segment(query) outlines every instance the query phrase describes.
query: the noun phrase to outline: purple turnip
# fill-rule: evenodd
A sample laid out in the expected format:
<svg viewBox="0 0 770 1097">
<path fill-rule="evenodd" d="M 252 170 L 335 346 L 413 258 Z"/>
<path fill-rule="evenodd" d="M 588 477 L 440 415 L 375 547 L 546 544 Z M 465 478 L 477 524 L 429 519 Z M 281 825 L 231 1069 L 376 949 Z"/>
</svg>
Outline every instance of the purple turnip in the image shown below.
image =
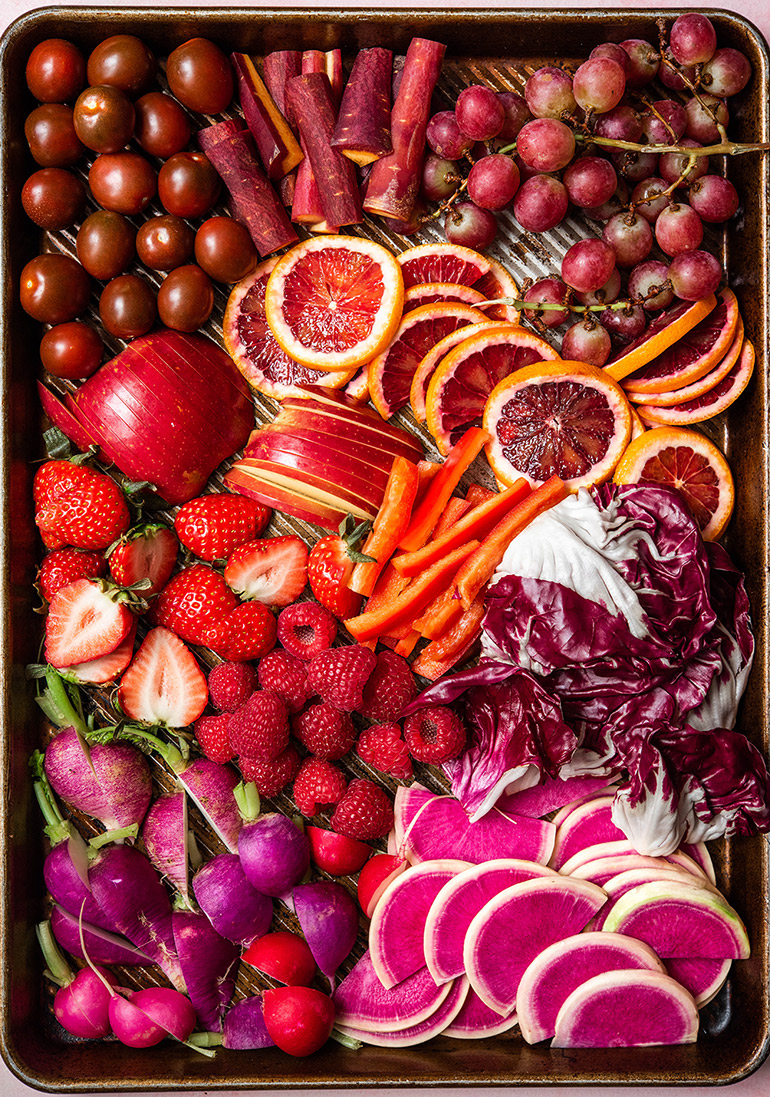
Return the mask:
<svg viewBox="0 0 770 1097">
<path fill-rule="evenodd" d="M 171 917 L 177 953 L 190 999 L 196 1011 L 200 1026 L 205 1030 L 221 1032 L 224 1014 L 231 1001 L 235 986 L 235 978 L 240 952 L 236 945 L 220 936 L 212 927 L 205 915 L 186 911 L 175 911 Z"/>
<path fill-rule="evenodd" d="M 72 955 L 85 960 L 80 930 L 82 925 L 83 942 L 89 957 L 94 963 L 128 966 L 147 966 L 153 962 L 149 956 L 124 937 L 97 926 L 80 921 L 77 916 L 58 906 L 54 906 L 51 916 L 52 929 L 57 942 Z"/>
<path fill-rule="evenodd" d="M 325 881 L 298 885 L 293 892 L 296 913 L 303 933 L 319 969 L 331 979 L 339 966 L 350 953 L 356 940 L 358 929 L 358 906 L 342 885 L 331 881 Z"/>
<path fill-rule="evenodd" d="M 245 875 L 239 856 L 228 853 L 215 856 L 194 875 L 192 883 L 195 898 L 217 932 L 229 940 L 246 946 L 268 931 L 272 919 L 273 909 L 272 899 L 257 891 L 252 887 Z"/>
<path fill-rule="evenodd" d="M 241 785 L 234 792 L 244 823 L 238 837 L 238 852 L 245 875 L 254 888 L 266 895 L 283 896 L 304 877 L 310 866 L 310 844 L 304 832 L 288 817 L 277 813 L 258 816 L 259 798 L 253 785 Z"/>
<path fill-rule="evenodd" d="M 223 1038 L 223 1047 L 239 1050 L 257 1049 L 274 1046 L 274 1042 L 270 1036 L 265 1025 L 262 1001 L 261 997 L 256 996 L 239 1001 L 230 1009 L 224 1021 Z"/>
<path fill-rule="evenodd" d="M 189 904 L 188 869 L 189 834 L 188 825 L 187 800 L 185 790 L 181 790 L 157 798 L 147 813 L 142 830 L 142 836 L 147 854 L 162 876 L 168 878 Z"/>
</svg>

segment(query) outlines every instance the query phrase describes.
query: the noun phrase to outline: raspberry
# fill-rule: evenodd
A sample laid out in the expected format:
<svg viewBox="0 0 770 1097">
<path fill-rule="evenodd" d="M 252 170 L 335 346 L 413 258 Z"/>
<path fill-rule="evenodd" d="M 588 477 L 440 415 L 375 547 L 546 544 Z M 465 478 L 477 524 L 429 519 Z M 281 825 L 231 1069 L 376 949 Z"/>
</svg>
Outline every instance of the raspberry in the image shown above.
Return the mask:
<svg viewBox="0 0 770 1097">
<path fill-rule="evenodd" d="M 337 634 L 337 622 L 332 613 L 320 604 L 311 602 L 304 602 L 290 605 L 278 615 L 278 639 L 284 648 L 301 659 L 308 660 L 332 646 Z"/>
<path fill-rule="evenodd" d="M 245 703 L 257 687 L 257 672 L 251 664 L 238 662 L 225 662 L 216 666 L 210 671 L 208 679 L 209 697 L 212 706 L 223 712 L 233 713 Z"/>
<path fill-rule="evenodd" d="M 258 690 L 231 716 L 230 729 L 230 740 L 235 753 L 267 762 L 275 758 L 288 747 L 289 737 L 288 714 L 285 701 L 274 691 Z"/>
<path fill-rule="evenodd" d="M 301 759 L 297 749 L 290 745 L 274 759 L 266 761 L 245 757 L 239 758 L 239 766 L 245 780 L 254 782 L 260 795 L 266 797 L 275 797 L 290 782 L 294 779 L 300 767 Z"/>
<path fill-rule="evenodd" d="M 404 725 L 404 738 L 413 758 L 418 761 L 434 764 L 442 764 L 459 756 L 466 744 L 467 732 L 465 726 L 450 708 L 436 705 L 424 708 L 406 718 Z"/>
<path fill-rule="evenodd" d="M 377 657 L 377 663 L 364 689 L 362 703 L 359 710 L 362 715 L 379 723 L 387 723 L 397 719 L 403 710 L 418 693 L 416 681 L 409 665 L 404 658 L 391 651 L 383 651 Z"/>
<path fill-rule="evenodd" d="M 231 718 L 231 713 L 222 713 L 218 715 L 201 716 L 194 724 L 194 733 L 204 755 L 209 759 L 218 763 L 224 763 L 229 761 L 236 755 L 229 740 L 229 726 Z"/>
<path fill-rule="evenodd" d="M 363 646 L 355 644 L 347 647 L 326 650 L 315 656 L 310 662 L 308 672 L 308 681 L 320 695 L 323 700 L 344 711 L 358 710 L 362 702 L 363 690 L 376 664 L 376 658 L 373 652 Z"/>
<path fill-rule="evenodd" d="M 362 732 L 358 740 L 357 751 L 362 760 L 382 772 L 401 780 L 413 777 L 413 769 L 408 748 L 401 736 L 401 727 L 396 723 L 387 723 L 372 726 Z"/>
<path fill-rule="evenodd" d="M 382 837 L 391 829 L 394 819 L 393 807 L 385 790 L 371 781 L 364 779 L 353 779 L 338 804 L 330 820 L 332 828 L 339 833 L 349 837 L 364 840 L 370 840 Z"/>
<path fill-rule="evenodd" d="M 307 664 L 296 656 L 287 651 L 276 649 L 263 657 L 259 663 L 258 674 L 259 683 L 262 689 L 271 690 L 281 695 L 286 702 L 289 714 L 299 713 L 314 692 L 307 682 Z"/>
<path fill-rule="evenodd" d="M 323 809 L 338 804 L 346 791 L 347 783 L 343 773 L 330 762 L 310 757 L 304 760 L 300 768 L 294 783 L 294 801 L 302 816 L 311 817 Z"/>
<path fill-rule="evenodd" d="M 326 702 L 311 706 L 293 722 L 293 732 L 314 756 L 323 760 L 336 760 L 342 758 L 351 748 L 355 742 L 356 734 L 350 714 L 340 711 Z"/>
</svg>

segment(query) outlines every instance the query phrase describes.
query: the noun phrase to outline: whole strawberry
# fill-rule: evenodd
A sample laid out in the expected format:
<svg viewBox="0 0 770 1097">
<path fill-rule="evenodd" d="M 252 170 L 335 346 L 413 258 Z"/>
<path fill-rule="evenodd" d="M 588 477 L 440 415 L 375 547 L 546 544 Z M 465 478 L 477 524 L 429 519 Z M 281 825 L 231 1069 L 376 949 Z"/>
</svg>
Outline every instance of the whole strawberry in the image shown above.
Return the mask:
<svg viewBox="0 0 770 1097">
<path fill-rule="evenodd" d="M 317 814 L 323 809 L 338 804 L 346 791 L 347 782 L 343 773 L 329 761 L 310 757 L 303 761 L 295 780 L 293 792 L 295 803 L 302 816 L 311 817 Z"/>
<path fill-rule="evenodd" d="M 348 588 L 355 563 L 370 562 L 373 558 L 359 552 L 358 547 L 364 534 L 369 528 L 368 521 L 357 525 L 349 514 L 340 526 L 338 534 L 333 534 L 322 537 L 311 550 L 308 562 L 308 577 L 312 591 L 318 601 L 338 618 L 343 619 L 355 616 L 360 612 L 362 597 Z"/>
<path fill-rule="evenodd" d="M 261 602 L 246 602 L 238 605 L 210 626 L 203 634 L 202 642 L 223 659 L 234 662 L 251 660 L 261 658 L 274 647 L 276 640 L 276 620 L 269 608 Z"/>
<path fill-rule="evenodd" d="M 376 658 L 376 665 L 364 688 L 362 703 L 359 710 L 362 715 L 379 723 L 388 723 L 398 718 L 405 707 L 414 699 L 418 691 L 417 684 L 408 662 L 401 656 L 392 651 L 387 650 L 379 653 Z"/>
<path fill-rule="evenodd" d="M 256 690 L 246 703 L 230 717 L 229 730 L 230 742 L 235 752 L 239 755 L 264 761 L 269 761 L 275 758 L 285 750 L 289 742 L 289 730 L 288 715 L 285 703 L 278 694 L 265 690 Z"/>
<path fill-rule="evenodd" d="M 413 777 L 413 768 L 408 748 L 401 735 L 401 729 L 398 723 L 387 723 L 372 726 L 362 731 L 356 746 L 357 752 L 363 761 L 380 771 L 399 779 L 407 779 Z"/>
<path fill-rule="evenodd" d="M 163 589 L 150 609 L 149 618 L 151 623 L 167 627 L 188 643 L 204 644 L 207 632 L 238 605 L 238 600 L 218 572 L 206 565 L 199 564 L 178 572 Z"/>
<path fill-rule="evenodd" d="M 323 700 L 343 711 L 348 712 L 358 710 L 362 702 L 364 688 L 376 665 L 376 658 L 373 652 L 358 644 L 345 647 L 329 649 L 321 652 L 310 660 L 308 667 L 308 682 L 316 690 Z"/>
<path fill-rule="evenodd" d="M 108 555 L 111 574 L 118 585 L 128 588 L 140 582 L 150 584 L 142 586 L 142 595 L 149 596 L 160 592 L 169 580 L 176 563 L 179 545 L 175 534 L 166 526 L 156 523 L 136 526 L 126 532 L 112 548 Z"/>
<path fill-rule="evenodd" d="M 97 553 L 84 551 L 68 547 L 52 551 L 46 555 L 42 562 L 38 573 L 37 584 L 43 598 L 49 602 L 57 591 L 79 579 L 101 577 L 106 573 L 107 567 L 104 557 Z"/>
<path fill-rule="evenodd" d="M 290 745 L 274 759 L 266 761 L 244 757 L 239 758 L 239 766 L 245 780 L 254 782 L 260 795 L 264 797 L 274 797 L 294 779 L 300 767 L 301 761 L 300 755 L 294 746 Z"/>
<path fill-rule="evenodd" d="M 202 560 L 209 561 L 226 558 L 233 550 L 257 537 L 268 524 L 272 510 L 247 496 L 225 493 L 203 495 L 186 503 L 178 511 L 174 522 L 176 533 L 182 545 Z"/>
<path fill-rule="evenodd" d="M 313 755 L 323 760 L 337 760 L 346 755 L 355 742 L 356 732 L 349 713 L 342 712 L 326 702 L 311 706 L 293 721 L 292 729 L 294 733 Z"/>
<path fill-rule="evenodd" d="M 35 520 L 45 546 L 51 550 L 68 546 L 89 550 L 104 550 L 129 528 L 131 516 L 124 493 L 117 483 L 104 473 L 65 461 L 53 461 L 42 465 L 35 478 L 41 477 L 33 489 L 36 496 Z"/>
<path fill-rule="evenodd" d="M 386 791 L 371 781 L 364 779 L 353 779 L 337 805 L 331 819 L 332 829 L 349 837 L 364 840 L 371 840 L 382 837 L 391 829 L 394 819 L 393 807 Z"/>
</svg>

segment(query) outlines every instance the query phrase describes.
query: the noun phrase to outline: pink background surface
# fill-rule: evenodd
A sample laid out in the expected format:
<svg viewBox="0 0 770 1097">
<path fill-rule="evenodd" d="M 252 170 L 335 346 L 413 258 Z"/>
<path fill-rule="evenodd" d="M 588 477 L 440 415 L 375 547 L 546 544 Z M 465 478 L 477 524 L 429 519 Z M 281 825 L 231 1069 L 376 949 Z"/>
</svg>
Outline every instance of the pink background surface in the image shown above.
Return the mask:
<svg viewBox="0 0 770 1097">
<path fill-rule="evenodd" d="M 363 3 L 358 0 L 320 2 L 316 1 L 314 7 L 320 10 L 344 6 L 350 8 L 403 8 L 409 10 L 439 8 L 498 8 L 513 9 L 526 7 L 563 8 L 611 7 L 600 2 L 588 3 L 583 0 L 537 0 L 527 4 L 505 3 L 488 3 L 483 0 L 437 3 L 421 3 L 417 0 L 390 0 L 386 3 Z M 688 1087 L 676 1089 L 657 1087 L 607 1089 L 588 1086 L 579 1090 L 587 1097 L 670 1097 L 674 1091 L 678 1097 L 706 1097 L 717 1092 L 712 1088 Z M 763 34 L 766 40 L 770 40 L 770 0 L 733 0 L 732 5 L 701 0 L 694 7 L 731 11 L 749 18 Z M 761 1069 L 748 1079 L 726 1088 L 732 1097 L 770 1097 L 770 1057 Z M 63 5 L 47 5 L 28 0 L 0 0 L 0 33 L 22 13 L 46 6 L 55 7 Z M 0 1059 L 0 1097 L 29 1097 L 36 1092 L 20 1082 Z M 455 1091 L 473 1097 L 492 1097 L 502 1092 L 516 1093 L 524 1097 L 544 1097 L 557 1091 L 552 1088 L 538 1087 L 503 1091 L 493 1088 L 478 1088 Z M 661 5 L 654 0 L 637 0 L 633 3 L 612 5 L 621 8 L 641 8 L 661 10 Z M 257 2 L 239 5 L 233 1 L 228 7 L 282 7 L 281 2 L 261 4 Z M 188 0 L 179 6 L 189 8 L 211 6 L 210 0 Z M 152 0 L 134 0 L 125 6 L 158 7 Z M 387 1089 L 379 1092 L 394 1097 L 414 1090 Z M 325 1090 L 329 1097 L 346 1097 L 350 1090 Z M 665 5 L 666 11 L 691 9 L 685 5 Z M 427 1095 L 439 1091 L 420 1090 Z M 271 1097 L 274 1091 L 260 1091 Z M 379 1091 L 367 1090 L 374 1097 Z M 168 1097 L 183 1097 L 173 1094 Z"/>
</svg>

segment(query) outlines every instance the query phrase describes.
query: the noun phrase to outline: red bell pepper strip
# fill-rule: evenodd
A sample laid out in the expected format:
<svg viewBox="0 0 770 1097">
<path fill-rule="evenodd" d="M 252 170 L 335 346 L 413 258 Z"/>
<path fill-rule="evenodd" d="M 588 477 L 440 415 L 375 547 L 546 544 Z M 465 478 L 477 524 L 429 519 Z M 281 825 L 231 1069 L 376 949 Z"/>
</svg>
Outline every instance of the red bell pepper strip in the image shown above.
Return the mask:
<svg viewBox="0 0 770 1097">
<path fill-rule="evenodd" d="M 422 547 L 429 538 L 461 477 L 490 439 L 490 435 L 481 428 L 471 427 L 463 435 L 450 452 L 440 469 L 431 482 L 422 501 L 415 507 L 409 527 L 399 543 L 399 547 L 408 552 L 412 552 Z"/>
<path fill-rule="evenodd" d="M 367 609 L 364 613 L 345 621 L 345 626 L 354 638 L 360 642 L 384 635 L 392 635 L 394 627 L 413 622 L 430 602 L 451 580 L 461 565 L 479 546 L 479 541 L 472 541 L 448 554 L 409 583 L 400 595 L 374 611 Z"/>
<path fill-rule="evenodd" d="M 419 481 L 417 464 L 397 455 L 393 462 L 385 490 L 382 504 L 374 521 L 372 529 L 361 550 L 363 554 L 374 558 L 373 562 L 363 562 L 355 565 L 348 585 L 351 590 L 366 596 L 371 594 L 378 578 L 388 560 L 392 555 L 409 524 Z"/>
<path fill-rule="evenodd" d="M 535 517 L 551 508 L 567 496 L 569 492 L 563 481 L 557 476 L 552 476 L 511 509 L 491 531 L 472 555 L 468 557 L 456 574 L 455 585 L 464 609 L 469 608 L 483 587 L 491 578 L 496 568 L 501 561 L 509 544 Z"/>
<path fill-rule="evenodd" d="M 414 627 L 419 630 L 423 637 L 433 640 L 443 636 L 457 621 L 463 612 L 460 600 L 456 592 L 453 582 L 439 594 L 427 608 L 421 618 L 414 622 Z"/>
<path fill-rule="evenodd" d="M 447 636 L 439 640 L 434 640 L 423 649 L 412 665 L 412 670 L 433 682 L 445 674 L 470 653 L 478 641 L 481 631 L 481 623 L 484 613 L 484 599 L 482 594 L 464 614 Z"/>
<path fill-rule="evenodd" d="M 395 653 L 405 658 L 410 655 L 421 638 L 420 632 L 412 629 L 406 637 L 398 641 L 394 649 Z"/>
<path fill-rule="evenodd" d="M 469 484 L 466 494 L 466 498 L 474 507 L 486 501 L 498 493 L 478 483 Z"/>
<path fill-rule="evenodd" d="M 475 507 L 454 523 L 442 536 L 432 538 L 426 545 L 414 552 L 407 552 L 394 559 L 394 567 L 403 575 L 414 576 L 433 563 L 443 555 L 470 539 L 483 539 L 512 508 L 531 493 L 531 487 L 525 479 L 521 478 L 499 494 L 491 493 L 491 498 Z"/>
<path fill-rule="evenodd" d="M 471 508 L 472 504 L 467 498 L 464 499 L 457 496 L 452 496 L 449 500 L 433 532 L 431 540 L 435 540 L 449 529 Z"/>
</svg>

